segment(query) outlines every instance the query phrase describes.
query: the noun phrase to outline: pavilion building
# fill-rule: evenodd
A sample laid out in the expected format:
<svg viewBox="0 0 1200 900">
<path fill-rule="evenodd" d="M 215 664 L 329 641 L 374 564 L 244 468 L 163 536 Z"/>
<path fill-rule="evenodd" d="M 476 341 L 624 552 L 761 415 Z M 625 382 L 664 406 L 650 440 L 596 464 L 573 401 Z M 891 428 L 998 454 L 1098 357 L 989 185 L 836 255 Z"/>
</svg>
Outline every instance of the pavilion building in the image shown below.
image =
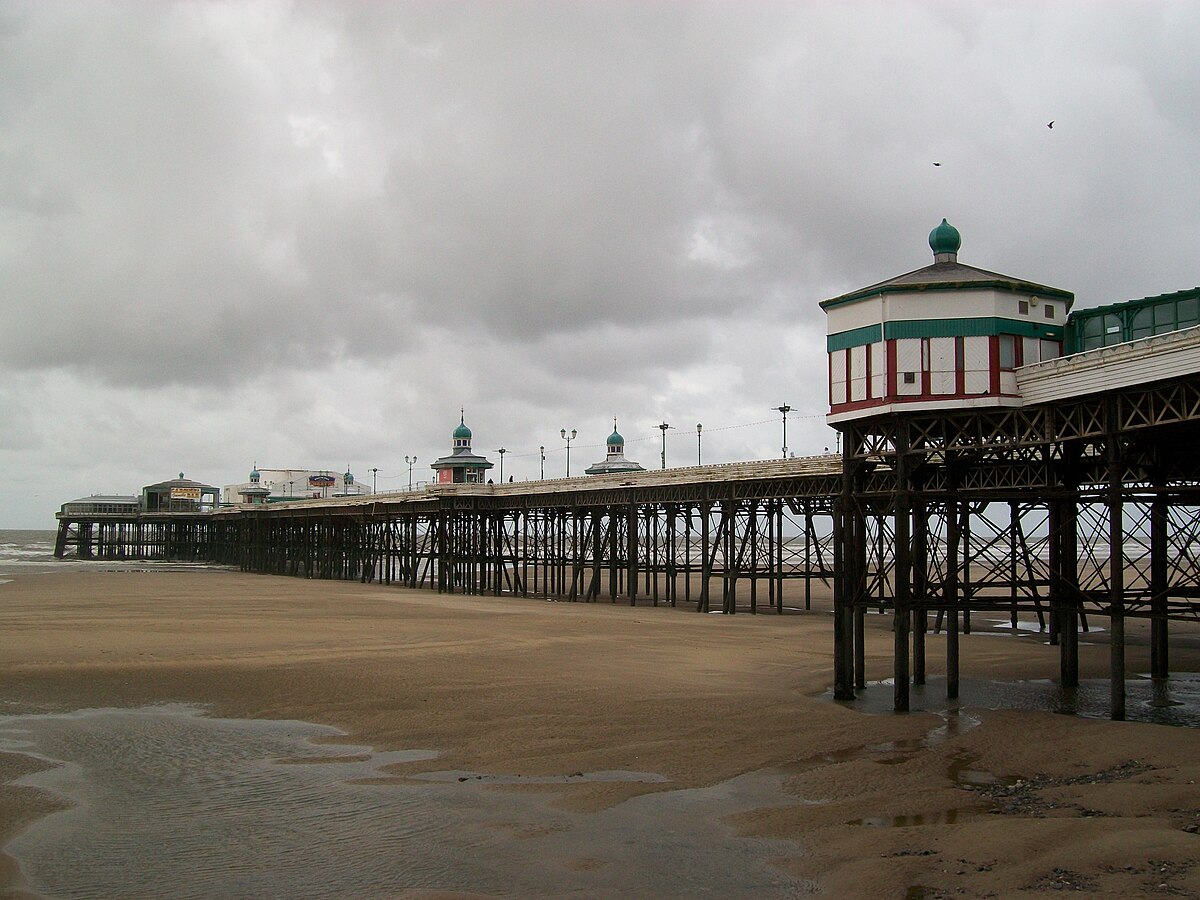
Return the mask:
<svg viewBox="0 0 1200 900">
<path fill-rule="evenodd" d="M 636 462 L 624 458 L 624 439 L 617 430 L 617 422 L 614 417 L 614 431 L 606 440 L 606 457 L 603 461 L 595 463 L 586 469 L 584 473 L 590 475 L 616 473 L 639 472 L 645 468 Z"/>
<path fill-rule="evenodd" d="M 219 488 L 184 478 L 184 473 L 180 472 L 178 478 L 146 486 L 142 490 L 139 503 L 140 509 L 145 512 L 195 512 L 215 509 L 219 504 Z"/>
<path fill-rule="evenodd" d="M 460 414 L 460 424 L 454 431 L 452 437 L 453 445 L 451 454 L 438 459 L 430 465 L 436 472 L 436 483 L 441 484 L 483 484 L 486 480 L 486 471 L 494 466 L 484 457 L 476 455 L 471 450 L 472 432 L 465 424 L 465 417 Z"/>
<path fill-rule="evenodd" d="M 243 503 L 258 504 L 267 503 L 272 490 L 261 482 L 261 475 L 255 463 L 249 476 L 249 482 L 239 487 L 238 494 Z"/>
<path fill-rule="evenodd" d="M 1075 296 L 1070 292 L 962 264 L 956 258 L 962 241 L 958 231 L 944 219 L 928 236 L 934 264 L 820 303 L 827 316 L 830 422 L 903 411 L 1020 406 L 1023 402 L 1014 371 L 1021 366 L 1056 358 L 1063 354 L 1064 328 Z"/>
</svg>

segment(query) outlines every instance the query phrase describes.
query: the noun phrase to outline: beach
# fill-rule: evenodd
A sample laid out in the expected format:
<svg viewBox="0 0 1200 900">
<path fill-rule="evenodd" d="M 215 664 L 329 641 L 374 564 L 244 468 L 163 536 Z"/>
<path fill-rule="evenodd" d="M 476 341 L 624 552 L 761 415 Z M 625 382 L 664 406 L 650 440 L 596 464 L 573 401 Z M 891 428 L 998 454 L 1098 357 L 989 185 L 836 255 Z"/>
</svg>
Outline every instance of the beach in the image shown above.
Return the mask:
<svg viewBox="0 0 1200 900">
<path fill-rule="evenodd" d="M 767 864 L 784 879 L 779 891 L 839 897 L 1011 897 L 1074 889 L 1095 896 L 1200 896 L 1200 734 L 1191 728 L 1058 714 L 1034 709 L 987 709 L 971 701 L 972 684 L 1057 677 L 1058 654 L 1038 633 L 978 633 L 962 638 L 963 701 L 947 711 L 941 680 L 944 636 L 928 636 L 930 684 L 917 696 L 936 712 L 890 713 L 890 686 L 869 687 L 870 703 L 833 703 L 830 598 L 822 587 L 809 613 L 720 616 L 672 607 L 439 594 L 371 584 L 307 580 L 202 568 L 195 571 L 71 571 L 21 575 L 0 586 L 0 702 L 7 717 L 184 704 L 220 719 L 293 721 L 337 728 L 346 736 L 319 740 L 385 751 L 429 750 L 437 757 L 391 761 L 368 791 L 417 780 L 427 773 L 462 772 L 444 791 L 473 778 L 495 797 L 532 798 L 565 815 L 580 834 L 623 809 L 765 772 L 778 780 L 778 794 L 707 823 L 772 848 Z M 544 896 L 657 896 L 662 886 L 622 882 L 619 860 L 594 852 L 539 854 L 537 822 L 528 822 L 516 848 L 546 870 Z M 23 779 L 46 764 L 17 751 L 0 753 L 0 841 L 6 844 L 70 802 Z M 504 879 L 465 888 L 448 875 L 354 892 L 358 896 L 516 896 Z M 889 616 L 867 616 L 868 680 L 891 676 Z M 1174 626 L 1172 671 L 1200 672 L 1198 628 Z M 1081 678 L 1107 675 L 1108 653 L 1101 632 L 1081 646 Z M 17 857 L 0 857 L 0 894 L 35 895 Z M 1144 622 L 1128 623 L 1129 677 L 1149 670 Z M 588 773 L 647 772 L 658 779 L 593 779 Z"/>
</svg>

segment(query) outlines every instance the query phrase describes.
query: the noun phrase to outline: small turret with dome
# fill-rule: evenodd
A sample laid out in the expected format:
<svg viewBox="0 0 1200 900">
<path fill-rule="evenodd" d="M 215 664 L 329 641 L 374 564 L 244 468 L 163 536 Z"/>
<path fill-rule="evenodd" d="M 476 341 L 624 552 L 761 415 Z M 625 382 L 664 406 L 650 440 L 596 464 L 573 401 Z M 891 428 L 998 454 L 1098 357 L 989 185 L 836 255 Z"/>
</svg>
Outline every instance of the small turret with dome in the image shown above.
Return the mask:
<svg viewBox="0 0 1200 900">
<path fill-rule="evenodd" d="M 962 264 L 957 260 L 963 237 L 945 218 L 929 232 L 928 243 L 934 257 L 931 265 L 820 303 L 828 318 L 827 348 L 829 363 L 829 422 L 913 410 L 1017 406 L 1022 403 L 1014 372 L 1017 367 L 1061 355 L 1066 319 L 1075 296 L 1070 292 Z"/>
<path fill-rule="evenodd" d="M 261 474 L 258 470 L 256 460 L 249 475 L 249 483 L 242 486 L 238 492 L 243 503 L 266 503 L 271 493 L 271 489 L 261 483 Z"/>
<path fill-rule="evenodd" d="M 606 459 L 601 462 L 597 462 L 585 470 L 585 474 L 605 474 L 615 472 L 624 472 L 645 471 L 639 463 L 624 459 L 624 439 L 617 429 L 617 421 L 614 416 L 612 434 L 606 439 Z"/>
<path fill-rule="evenodd" d="M 356 493 L 355 488 L 355 479 L 348 464 L 346 470 L 341 477 L 342 483 L 342 489 L 334 494 L 335 497 L 339 497 L 350 496 Z"/>
<path fill-rule="evenodd" d="M 463 483 L 483 483 L 486 478 L 486 471 L 494 466 L 486 458 L 473 454 L 471 449 L 472 431 L 465 423 L 465 410 L 460 408 L 460 423 L 454 430 L 452 436 L 452 454 L 432 462 L 431 466 L 437 473 L 438 484 Z"/>
</svg>

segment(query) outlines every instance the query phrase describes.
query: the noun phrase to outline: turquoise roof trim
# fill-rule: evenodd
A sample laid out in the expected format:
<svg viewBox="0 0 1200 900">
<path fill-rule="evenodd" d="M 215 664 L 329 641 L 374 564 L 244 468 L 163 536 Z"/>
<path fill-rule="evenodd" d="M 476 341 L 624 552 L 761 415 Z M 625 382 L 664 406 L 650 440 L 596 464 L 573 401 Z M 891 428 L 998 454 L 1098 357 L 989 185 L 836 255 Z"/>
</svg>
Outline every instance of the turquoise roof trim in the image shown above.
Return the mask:
<svg viewBox="0 0 1200 900">
<path fill-rule="evenodd" d="M 1064 330 L 1061 325 L 1048 325 L 1027 321 L 994 317 L 912 320 L 885 322 L 884 339 L 972 336 L 989 336 L 1008 334 L 1052 340 L 1062 340 Z"/>
<path fill-rule="evenodd" d="M 1046 325 L 1039 323 L 995 317 L 973 318 L 888 321 L 884 326 L 871 325 L 827 336 L 827 352 L 831 353 L 837 351 L 893 339 L 971 336 L 990 336 L 1005 334 L 1059 341 L 1064 339 L 1064 327 L 1060 325 Z"/>
<path fill-rule="evenodd" d="M 827 336 L 827 352 L 831 353 L 840 350 L 847 349 L 851 347 L 880 342 L 883 338 L 882 326 L 875 324 Z"/>
</svg>

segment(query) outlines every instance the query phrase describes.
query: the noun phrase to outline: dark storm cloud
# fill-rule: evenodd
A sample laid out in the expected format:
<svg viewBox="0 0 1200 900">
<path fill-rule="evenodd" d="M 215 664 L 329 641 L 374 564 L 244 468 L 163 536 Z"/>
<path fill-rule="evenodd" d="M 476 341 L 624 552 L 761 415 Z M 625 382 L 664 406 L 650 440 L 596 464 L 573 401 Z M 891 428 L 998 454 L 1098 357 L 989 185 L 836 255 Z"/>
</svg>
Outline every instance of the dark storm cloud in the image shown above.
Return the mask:
<svg viewBox="0 0 1200 900">
<path fill-rule="evenodd" d="M 231 480 L 256 458 L 283 465 L 370 465 L 441 452 L 462 405 L 488 444 L 540 446 L 565 425 L 604 437 L 614 414 L 649 436 L 662 418 L 731 425 L 759 420 L 783 401 L 818 414 L 825 400 L 822 299 L 927 264 L 926 233 L 945 215 L 963 231 L 963 261 L 1075 291 L 1086 306 L 1194 286 L 1200 185 L 1194 177 L 1200 16 L 1194 4 L 729 3 L 0 3 L 0 366 L 13 422 L 0 440 L 8 464 L 51 486 L 84 458 L 115 460 L 75 487 L 117 490 L 200 459 Z M 778 448 L 773 426 L 713 432 L 712 452 L 740 459 Z M 121 443 L 141 430 L 158 435 L 129 458 Z M 823 424 L 796 424 L 818 448 L 829 440 Z"/>
</svg>

